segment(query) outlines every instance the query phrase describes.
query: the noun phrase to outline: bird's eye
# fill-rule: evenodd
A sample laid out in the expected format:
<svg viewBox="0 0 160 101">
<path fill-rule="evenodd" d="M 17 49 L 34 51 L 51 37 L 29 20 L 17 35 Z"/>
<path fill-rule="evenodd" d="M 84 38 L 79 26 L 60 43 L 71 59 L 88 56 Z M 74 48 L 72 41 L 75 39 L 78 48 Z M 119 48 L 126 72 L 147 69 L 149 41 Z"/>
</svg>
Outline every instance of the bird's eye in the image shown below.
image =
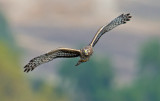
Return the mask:
<svg viewBox="0 0 160 101">
<path fill-rule="evenodd" d="M 87 50 L 84 50 L 85 55 L 89 55 L 89 50 L 85 49 Z"/>
<path fill-rule="evenodd" d="M 85 53 L 87 53 L 87 50 L 84 50 Z"/>
</svg>

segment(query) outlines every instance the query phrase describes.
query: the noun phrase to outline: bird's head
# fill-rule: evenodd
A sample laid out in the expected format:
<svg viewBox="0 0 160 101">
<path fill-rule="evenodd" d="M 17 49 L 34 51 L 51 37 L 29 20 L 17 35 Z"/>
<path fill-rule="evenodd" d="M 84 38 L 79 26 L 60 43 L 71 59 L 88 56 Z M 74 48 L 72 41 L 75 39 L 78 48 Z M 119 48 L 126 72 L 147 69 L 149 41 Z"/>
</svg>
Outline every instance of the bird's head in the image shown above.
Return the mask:
<svg viewBox="0 0 160 101">
<path fill-rule="evenodd" d="M 89 55 L 90 51 L 89 49 L 84 49 L 84 53 L 87 57 Z"/>
<path fill-rule="evenodd" d="M 88 46 L 84 48 L 83 47 L 82 51 L 85 56 L 90 56 L 93 52 L 93 51 L 92 47 Z"/>
</svg>

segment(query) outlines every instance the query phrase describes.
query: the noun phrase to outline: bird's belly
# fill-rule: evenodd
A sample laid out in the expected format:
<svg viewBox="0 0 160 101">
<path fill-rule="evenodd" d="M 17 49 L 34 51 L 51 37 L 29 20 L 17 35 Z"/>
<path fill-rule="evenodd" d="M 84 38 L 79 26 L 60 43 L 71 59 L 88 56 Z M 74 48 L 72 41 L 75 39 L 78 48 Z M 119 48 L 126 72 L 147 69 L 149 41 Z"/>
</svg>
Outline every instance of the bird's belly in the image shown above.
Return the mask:
<svg viewBox="0 0 160 101">
<path fill-rule="evenodd" d="M 89 60 L 87 59 L 82 59 L 81 62 L 87 62 Z"/>
</svg>

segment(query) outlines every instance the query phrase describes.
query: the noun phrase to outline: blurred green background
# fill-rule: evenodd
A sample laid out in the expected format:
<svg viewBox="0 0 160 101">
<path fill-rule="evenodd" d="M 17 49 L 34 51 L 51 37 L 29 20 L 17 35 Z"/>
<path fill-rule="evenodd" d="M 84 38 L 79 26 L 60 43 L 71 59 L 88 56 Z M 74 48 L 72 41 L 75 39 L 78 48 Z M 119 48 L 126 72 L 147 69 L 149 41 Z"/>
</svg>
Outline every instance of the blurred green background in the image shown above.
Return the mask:
<svg viewBox="0 0 160 101">
<path fill-rule="evenodd" d="M 123 0 L 120 2 L 117 0 L 88 0 L 84 1 L 78 0 L 77 1 L 71 0 L 66 1 L 64 0 L 34 0 L 16 0 L 11 2 L 10 0 L 1 0 L 0 3 L 1 7 L 0 8 L 0 101 L 160 101 L 160 36 L 159 32 L 160 20 L 159 21 L 160 14 L 156 14 L 160 9 L 159 0 L 147 1 L 130 0 L 132 1 Z M 74 66 L 78 60 L 78 58 L 70 59 L 57 59 L 52 62 L 40 66 L 32 72 L 27 74 L 23 72 L 23 67 L 31 58 L 57 48 L 60 47 L 81 48 L 89 43 L 97 30 L 101 26 L 118 16 L 122 12 L 131 13 L 133 17 L 131 21 L 124 25 L 104 35 L 97 44 L 94 49 L 94 53 L 89 62 L 84 63 L 77 67 Z"/>
</svg>

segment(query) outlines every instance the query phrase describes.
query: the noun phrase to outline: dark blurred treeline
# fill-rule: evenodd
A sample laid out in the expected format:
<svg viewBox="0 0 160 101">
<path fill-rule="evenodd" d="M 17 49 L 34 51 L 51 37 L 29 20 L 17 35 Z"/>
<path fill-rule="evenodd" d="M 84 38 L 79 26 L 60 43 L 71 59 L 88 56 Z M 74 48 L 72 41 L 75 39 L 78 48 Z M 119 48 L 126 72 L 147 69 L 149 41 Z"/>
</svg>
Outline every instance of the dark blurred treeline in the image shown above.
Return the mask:
<svg viewBox="0 0 160 101">
<path fill-rule="evenodd" d="M 72 65 L 79 60 L 73 59 L 68 59 L 63 61 L 62 65 L 58 66 L 58 74 L 61 79 L 60 85 L 51 85 L 40 79 L 30 78 L 24 74 L 21 66 L 20 68 L 20 56 L 21 54 L 19 49 L 15 42 L 8 24 L 3 15 L 0 12 L 0 101 L 160 101 L 160 68 L 160 42 L 159 38 L 154 38 L 150 39 L 143 44 L 140 48 L 137 60 L 137 67 L 135 67 L 137 71 L 136 73 L 136 77 L 130 86 L 126 86 L 119 88 L 115 87 L 114 80 L 115 74 L 113 64 L 111 60 L 105 56 L 93 56 L 90 61 L 81 65 L 76 67 Z"/>
</svg>

